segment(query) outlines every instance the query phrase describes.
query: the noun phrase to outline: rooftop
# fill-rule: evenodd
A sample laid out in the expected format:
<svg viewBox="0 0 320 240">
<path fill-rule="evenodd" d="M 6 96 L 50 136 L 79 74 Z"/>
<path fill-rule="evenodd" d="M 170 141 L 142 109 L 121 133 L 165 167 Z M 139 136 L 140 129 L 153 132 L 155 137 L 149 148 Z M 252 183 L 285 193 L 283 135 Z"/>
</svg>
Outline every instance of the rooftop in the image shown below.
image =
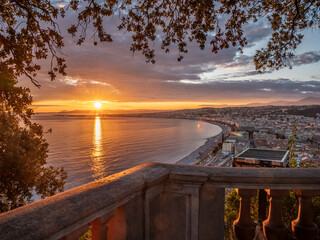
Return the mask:
<svg viewBox="0 0 320 240">
<path fill-rule="evenodd" d="M 237 156 L 235 157 L 238 158 L 246 158 L 268 161 L 278 161 L 283 162 L 286 158 L 287 157 L 289 152 L 284 150 L 277 150 L 259 149 L 255 149 L 249 148 L 244 151 Z"/>
</svg>

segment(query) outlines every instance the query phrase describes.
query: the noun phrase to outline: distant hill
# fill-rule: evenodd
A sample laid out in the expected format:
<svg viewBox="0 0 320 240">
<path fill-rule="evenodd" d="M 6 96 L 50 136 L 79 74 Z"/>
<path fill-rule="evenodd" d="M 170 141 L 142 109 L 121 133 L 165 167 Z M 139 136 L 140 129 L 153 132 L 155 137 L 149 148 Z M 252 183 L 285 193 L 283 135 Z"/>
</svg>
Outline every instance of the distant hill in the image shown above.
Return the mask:
<svg viewBox="0 0 320 240">
<path fill-rule="evenodd" d="M 97 113 L 102 114 L 110 115 L 117 114 L 130 114 L 149 113 L 155 113 L 162 112 L 161 110 L 157 110 L 139 109 L 135 109 L 131 110 L 103 110 L 99 111 L 93 110 L 73 110 L 69 111 L 65 110 L 60 111 L 59 114 L 65 115 L 63 114 L 70 115 L 96 115 Z"/>
<path fill-rule="evenodd" d="M 320 105 L 320 98 L 312 97 L 309 97 L 302 99 L 296 102 L 300 105 Z"/>
<path fill-rule="evenodd" d="M 314 97 L 309 97 L 296 101 L 286 101 L 282 100 L 278 101 L 274 101 L 266 103 L 251 103 L 243 105 L 225 105 L 227 104 L 219 105 L 199 105 L 198 111 L 201 112 L 200 115 L 206 113 L 213 112 L 215 108 L 241 107 L 251 107 L 274 106 L 289 106 L 316 105 L 320 105 L 320 98 Z M 75 115 L 95 115 L 96 113 L 103 114 L 108 114 L 112 115 L 117 114 L 127 114 L 158 113 L 162 113 L 167 112 L 180 114 L 178 113 L 184 113 L 188 111 L 188 109 L 177 110 L 173 111 L 167 110 L 163 110 L 141 109 L 134 109 L 132 110 L 104 110 L 100 111 L 92 110 L 78 110 L 68 111 L 64 110 L 59 112 L 60 114 Z M 195 110 L 194 108 L 190 110 Z"/>
<path fill-rule="evenodd" d="M 270 105 L 271 106 L 290 106 L 294 105 L 298 106 L 303 105 L 320 105 L 320 98 L 314 97 L 309 97 L 296 101 L 276 101 L 265 103 L 252 103 L 244 105 L 243 106 L 251 107 L 266 106 Z"/>
<path fill-rule="evenodd" d="M 309 97 L 296 101 L 284 101 L 286 100 L 273 101 L 265 103 L 261 103 L 257 102 L 241 105 L 198 105 L 201 107 L 211 107 L 215 108 L 234 107 L 251 107 L 270 106 L 291 106 L 296 105 L 294 106 L 309 105 L 320 105 L 320 98 L 314 97 Z"/>
<path fill-rule="evenodd" d="M 69 111 L 65 110 L 63 110 L 58 113 L 63 114 L 80 115 L 78 114 L 85 115 L 91 115 L 96 113 L 96 111 L 84 110 L 73 110 Z"/>
</svg>

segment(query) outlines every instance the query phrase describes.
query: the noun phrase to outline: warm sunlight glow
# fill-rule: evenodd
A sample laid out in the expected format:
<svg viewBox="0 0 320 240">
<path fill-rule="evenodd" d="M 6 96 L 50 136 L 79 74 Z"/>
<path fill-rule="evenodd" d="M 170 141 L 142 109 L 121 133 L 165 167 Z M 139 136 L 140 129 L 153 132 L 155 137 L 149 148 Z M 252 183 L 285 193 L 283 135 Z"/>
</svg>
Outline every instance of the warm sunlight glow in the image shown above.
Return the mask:
<svg viewBox="0 0 320 240">
<path fill-rule="evenodd" d="M 197 132 L 200 133 L 204 132 L 205 128 L 205 124 L 204 126 L 203 122 L 198 122 L 197 125 Z"/>
<path fill-rule="evenodd" d="M 104 175 L 104 171 L 103 158 L 102 156 L 103 152 L 102 147 L 101 130 L 101 126 L 100 117 L 97 116 L 95 119 L 94 131 L 93 142 L 93 147 L 91 156 L 92 164 L 91 169 L 92 167 L 93 174 L 93 178 L 97 180 L 98 179 L 102 178 Z"/>
<path fill-rule="evenodd" d="M 100 102 L 96 102 L 95 101 L 94 106 L 96 109 L 100 109 L 102 107 L 102 103 Z"/>
</svg>

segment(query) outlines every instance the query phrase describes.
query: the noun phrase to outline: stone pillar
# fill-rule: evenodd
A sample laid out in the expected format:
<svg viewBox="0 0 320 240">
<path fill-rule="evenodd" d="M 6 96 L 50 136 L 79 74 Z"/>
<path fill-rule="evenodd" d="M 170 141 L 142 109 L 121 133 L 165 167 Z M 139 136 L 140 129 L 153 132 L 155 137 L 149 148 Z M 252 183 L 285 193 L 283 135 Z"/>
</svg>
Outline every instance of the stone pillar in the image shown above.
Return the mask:
<svg viewBox="0 0 320 240">
<path fill-rule="evenodd" d="M 317 196 L 319 193 L 319 191 L 307 190 L 299 190 L 295 191 L 298 196 L 299 194 L 299 210 L 298 217 L 296 220 L 292 221 L 292 229 L 294 233 L 297 240 L 304 239 L 309 239 L 311 240 L 316 239 L 318 228 L 316 224 L 312 222 L 312 206 L 311 197 L 313 196 Z"/>
<path fill-rule="evenodd" d="M 174 239 L 199 240 L 199 202 L 200 188 L 202 184 L 200 181 L 170 181 L 164 188 L 164 192 L 150 200 L 148 209 L 149 213 L 148 225 L 149 227 L 148 235 L 146 235 L 145 239 L 154 239 L 161 240 Z M 191 180 L 200 179 L 197 177 Z M 202 178 L 200 178 L 201 182 Z"/>
<path fill-rule="evenodd" d="M 246 240 L 253 239 L 255 235 L 255 228 L 256 228 L 255 224 L 252 219 L 250 214 L 250 210 L 251 198 L 256 195 L 257 191 L 254 189 L 237 189 L 237 193 L 239 194 L 240 198 L 240 204 L 239 215 L 238 219 L 234 221 L 233 225 L 235 234 L 238 240 Z"/>
<path fill-rule="evenodd" d="M 200 189 L 199 214 L 199 235 L 198 240 L 218 240 L 223 239 L 224 233 L 223 228 L 224 230 L 224 219 L 225 197 L 225 188 L 217 188 L 213 185 L 209 183 L 205 183 Z"/>
<path fill-rule="evenodd" d="M 286 225 L 282 221 L 281 210 L 282 206 L 282 197 L 287 196 L 288 194 L 288 190 L 282 190 L 266 189 L 267 194 L 270 196 L 269 216 L 267 220 L 263 222 L 263 228 L 265 236 L 268 240 L 285 240 L 287 236 L 288 230 Z"/>
<path fill-rule="evenodd" d="M 108 229 L 107 224 L 110 219 L 114 216 L 115 216 L 115 211 L 112 211 L 96 219 L 91 222 L 91 228 L 92 240 L 107 240 L 107 231 Z"/>
</svg>

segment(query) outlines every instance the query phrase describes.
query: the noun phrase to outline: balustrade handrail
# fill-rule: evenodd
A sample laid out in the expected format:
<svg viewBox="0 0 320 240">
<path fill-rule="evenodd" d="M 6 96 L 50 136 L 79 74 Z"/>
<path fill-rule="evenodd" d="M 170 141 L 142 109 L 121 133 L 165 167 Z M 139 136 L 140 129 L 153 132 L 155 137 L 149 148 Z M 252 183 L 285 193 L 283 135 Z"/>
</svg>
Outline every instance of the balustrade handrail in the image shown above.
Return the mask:
<svg viewBox="0 0 320 240">
<path fill-rule="evenodd" d="M 112 175 L 100 180 L 67 191 L 48 198 L 8 212 L 0 214 L 0 239 L 58 239 L 66 235 L 124 204 L 136 196 L 141 195 L 150 187 L 165 184 L 169 181 L 187 183 L 211 184 L 218 188 L 226 188 L 263 189 L 267 188 L 274 189 L 291 189 L 320 190 L 320 169 L 290 169 L 268 168 L 230 168 L 195 166 L 188 166 L 172 164 L 154 163 L 148 163 Z"/>
<path fill-rule="evenodd" d="M 247 168 L 243 167 L 239 168 L 223 167 L 190 166 L 172 164 L 161 164 L 170 170 L 170 179 L 179 179 L 183 181 L 202 178 L 204 181 L 212 183 L 218 187 L 227 188 L 261 189 L 271 188 L 274 189 L 295 189 L 316 190 L 320 189 L 320 168 Z"/>
</svg>

